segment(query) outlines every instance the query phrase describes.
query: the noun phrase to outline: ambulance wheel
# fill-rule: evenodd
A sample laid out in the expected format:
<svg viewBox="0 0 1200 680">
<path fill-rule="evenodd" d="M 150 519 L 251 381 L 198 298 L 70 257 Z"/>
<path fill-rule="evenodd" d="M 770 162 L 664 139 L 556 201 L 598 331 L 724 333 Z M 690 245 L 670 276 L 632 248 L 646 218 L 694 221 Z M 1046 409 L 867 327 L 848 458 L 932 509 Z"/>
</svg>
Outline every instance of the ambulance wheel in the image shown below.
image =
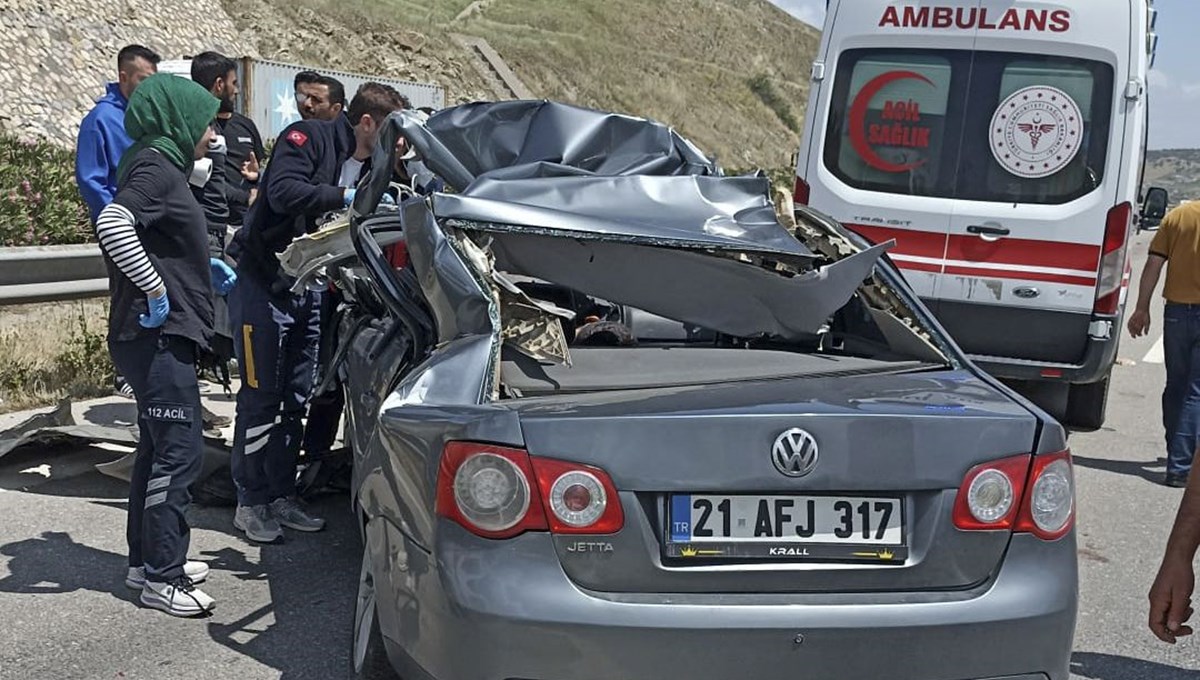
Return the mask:
<svg viewBox="0 0 1200 680">
<path fill-rule="evenodd" d="M 1066 412 L 1065 425 L 1070 429 L 1077 432 L 1092 432 L 1100 429 L 1105 421 L 1107 403 L 1111 373 L 1103 379 L 1094 383 L 1071 385 Z"/>
<path fill-rule="evenodd" d="M 353 677 L 357 680 L 398 680 L 399 677 L 391 666 L 386 652 L 377 614 L 377 601 L 374 578 L 370 566 L 370 551 L 365 536 L 359 586 L 355 608 L 351 654 Z"/>
</svg>

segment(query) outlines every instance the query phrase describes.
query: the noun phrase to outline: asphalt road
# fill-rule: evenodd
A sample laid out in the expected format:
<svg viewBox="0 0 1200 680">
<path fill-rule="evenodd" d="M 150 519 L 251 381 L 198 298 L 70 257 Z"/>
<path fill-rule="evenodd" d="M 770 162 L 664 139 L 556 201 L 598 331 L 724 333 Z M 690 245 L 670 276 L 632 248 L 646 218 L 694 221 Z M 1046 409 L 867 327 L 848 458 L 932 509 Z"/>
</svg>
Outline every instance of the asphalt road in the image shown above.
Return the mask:
<svg viewBox="0 0 1200 680">
<path fill-rule="evenodd" d="M 344 498 L 334 496 L 314 506 L 331 524 L 325 533 L 290 537 L 285 544 L 263 548 L 248 543 L 232 530 L 230 508 L 194 508 L 193 555 L 208 561 L 214 570 L 206 589 L 220 601 L 213 617 L 202 620 L 180 620 L 137 606 L 134 593 L 124 588 L 124 484 L 91 471 L 91 464 L 114 459 L 112 451 L 95 449 L 16 452 L 3 459 L 0 474 L 0 679 L 240 679 L 331 680 L 346 677 L 350 622 L 360 546 Z M 1073 666 L 1074 678 L 1096 680 L 1179 680 L 1200 678 L 1200 639 L 1171 647 L 1155 640 L 1146 629 L 1146 598 L 1181 491 L 1158 485 L 1164 465 L 1158 401 L 1163 379 L 1163 365 L 1153 362 L 1161 319 L 1158 315 L 1150 338 L 1133 341 L 1125 334 L 1111 394 L 1107 427 L 1101 432 L 1071 437 L 1078 478 L 1081 605 Z M 1135 245 L 1142 254 L 1147 239 L 1141 236 Z"/>
</svg>

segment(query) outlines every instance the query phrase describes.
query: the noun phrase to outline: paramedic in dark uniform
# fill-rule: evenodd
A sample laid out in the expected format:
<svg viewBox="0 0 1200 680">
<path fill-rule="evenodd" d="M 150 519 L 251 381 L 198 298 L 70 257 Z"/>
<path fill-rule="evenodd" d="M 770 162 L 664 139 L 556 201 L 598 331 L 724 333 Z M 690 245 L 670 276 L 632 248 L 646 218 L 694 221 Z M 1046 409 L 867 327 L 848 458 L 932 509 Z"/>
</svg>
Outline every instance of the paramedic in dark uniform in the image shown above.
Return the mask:
<svg viewBox="0 0 1200 680">
<path fill-rule="evenodd" d="M 360 88 L 349 108 L 349 116 L 329 121 L 299 121 L 281 132 L 261 182 L 260 195 L 250 209 L 245 225 L 236 235 L 229 252 L 237 260 L 239 284 L 228 299 L 242 384 L 237 397 L 237 411 L 231 467 L 239 496 L 234 525 L 253 541 L 270 543 L 282 536 L 281 525 L 300 531 L 320 531 L 325 521 L 310 516 L 296 501 L 296 468 L 303 430 L 302 417 L 315 382 L 320 331 L 321 290 L 290 291 L 295 281 L 281 270 L 278 256 L 295 238 L 316 230 L 319 216 L 351 205 L 356 189 L 339 185 L 347 160 L 367 157 L 376 143 L 382 122 L 392 110 L 392 99 L 386 87 L 369 82 Z"/>
<path fill-rule="evenodd" d="M 325 464 L 332 452 L 344 411 L 344 395 L 341 382 L 335 379 L 325 392 L 312 394 L 301 447 L 308 465 L 301 481 L 301 491 L 306 494 L 322 490 L 325 485 L 335 488 L 338 484 L 330 483 L 338 463 L 345 465 L 345 460 L 333 461 L 331 466 Z M 325 293 L 322 307 L 321 340 L 319 350 L 320 376 L 331 369 L 331 362 L 336 350 L 337 317 L 336 311 L 341 301 L 340 292 L 332 290 Z M 338 182 L 342 187 L 353 187 L 370 169 L 370 149 L 358 151 L 343 163 Z M 394 112 L 409 107 L 407 98 L 390 86 L 380 85 L 380 96 Z M 414 183 L 409 176 L 399 174 L 404 165 L 398 158 L 395 178 L 407 186 Z M 397 144 L 398 157 L 406 151 L 406 147 Z"/>
<path fill-rule="evenodd" d="M 164 73 L 146 78 L 130 99 L 123 122 L 134 143 L 123 156 L 117 170 L 117 192 L 112 202 L 101 211 L 95 227 L 109 267 L 111 298 L 108 340 L 113 362 L 131 384 L 139 411 L 139 443 L 130 485 L 127 533 L 129 556 L 126 585 L 141 590 L 141 603 L 177 616 L 195 616 L 213 609 L 214 600 L 194 586 L 209 573 L 206 564 L 186 560 L 191 535 L 184 513 L 190 501 L 189 488 L 203 465 L 201 405 L 195 367 L 197 355 L 206 349 L 212 335 L 214 289 L 223 294 L 235 283 L 233 271 L 208 256 L 205 216 L 188 187 L 195 160 L 203 157 L 213 136 L 210 125 L 220 104 L 208 91 L 188 80 Z"/>
</svg>

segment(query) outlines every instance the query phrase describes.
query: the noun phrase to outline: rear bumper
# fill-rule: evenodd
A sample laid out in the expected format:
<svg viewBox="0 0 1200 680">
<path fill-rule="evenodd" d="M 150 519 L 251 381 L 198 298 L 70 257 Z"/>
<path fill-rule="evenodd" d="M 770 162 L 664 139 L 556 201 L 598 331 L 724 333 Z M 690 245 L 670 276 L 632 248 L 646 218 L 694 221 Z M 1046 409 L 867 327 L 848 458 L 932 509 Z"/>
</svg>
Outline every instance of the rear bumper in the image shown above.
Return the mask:
<svg viewBox="0 0 1200 680">
<path fill-rule="evenodd" d="M 439 529 L 439 553 L 433 557 L 410 543 L 390 524 L 386 548 L 376 545 L 376 564 L 388 564 L 377 576 L 379 615 L 391 659 L 405 677 L 445 680 L 612 680 L 656 680 L 665 677 L 711 680 L 748 677 L 764 680 L 804 677 L 813 680 L 985 680 L 1067 680 L 1077 604 L 1077 577 L 1074 535 L 1050 544 L 1027 535 L 1015 536 L 1002 567 L 989 582 L 968 593 L 917 593 L 880 605 L 867 594 L 848 595 L 842 603 L 830 595 L 623 595 L 583 592 L 562 573 L 549 535 L 529 534 L 507 541 L 485 541 L 445 522 Z"/>
</svg>

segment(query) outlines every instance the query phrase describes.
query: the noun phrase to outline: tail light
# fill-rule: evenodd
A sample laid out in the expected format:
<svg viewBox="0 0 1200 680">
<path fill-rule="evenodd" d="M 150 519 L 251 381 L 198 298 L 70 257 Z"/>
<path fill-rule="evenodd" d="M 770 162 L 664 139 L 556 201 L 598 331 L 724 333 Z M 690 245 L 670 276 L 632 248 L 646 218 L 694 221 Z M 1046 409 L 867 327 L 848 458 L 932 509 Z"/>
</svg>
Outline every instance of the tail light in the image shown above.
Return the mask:
<svg viewBox="0 0 1200 680">
<path fill-rule="evenodd" d="M 450 442 L 445 446 L 438 475 L 436 503 L 437 513 L 453 520 L 477 535 L 490 538 L 508 538 L 529 531 L 546 530 L 548 526 L 536 485 L 532 483 L 534 475 L 530 458 L 524 450 L 464 442 Z"/>
<path fill-rule="evenodd" d="M 608 534 L 618 532 L 623 526 L 623 514 L 615 486 L 605 472 L 597 468 L 556 460 L 533 457 L 533 464 L 540 492 L 546 506 L 551 532 L 558 534 Z"/>
<path fill-rule="evenodd" d="M 1069 451 L 1035 457 L 1031 467 L 1029 455 L 1017 456 L 979 465 L 968 472 L 956 498 L 952 518 L 956 527 L 964 531 L 1006 530 L 1033 534 L 1045 540 L 1056 540 L 1069 532 L 1074 523 L 1074 492 L 1073 473 Z"/>
<path fill-rule="evenodd" d="M 525 450 L 468 442 L 449 442 L 444 449 L 437 482 L 436 513 L 454 521 L 478 536 L 497 539 L 510 538 L 528 531 L 550 531 L 556 534 L 606 534 L 618 532 L 623 526 L 623 516 L 616 489 L 607 473 L 594 467 L 550 459 L 531 457 Z"/>
<path fill-rule="evenodd" d="M 1119 307 L 1122 287 L 1126 266 L 1126 246 L 1132 219 L 1132 205 L 1128 201 L 1113 207 L 1108 213 L 1093 311 L 1097 314 L 1115 314 Z"/>
<path fill-rule="evenodd" d="M 800 205 L 809 205 L 811 191 L 810 186 L 804 178 L 797 177 L 795 181 L 793 199 L 795 204 Z"/>
<path fill-rule="evenodd" d="M 1074 523 L 1075 509 L 1075 495 L 1072 464 L 1069 450 L 1060 453 L 1035 457 L 1028 487 L 1015 530 L 1031 533 L 1045 540 L 1054 540 L 1068 533 Z"/>
<path fill-rule="evenodd" d="M 1029 455 L 1021 455 L 977 466 L 968 472 L 957 496 L 953 512 L 954 526 L 964 530 L 988 530 L 1011 529 L 1015 524 L 1029 466 Z"/>
</svg>

